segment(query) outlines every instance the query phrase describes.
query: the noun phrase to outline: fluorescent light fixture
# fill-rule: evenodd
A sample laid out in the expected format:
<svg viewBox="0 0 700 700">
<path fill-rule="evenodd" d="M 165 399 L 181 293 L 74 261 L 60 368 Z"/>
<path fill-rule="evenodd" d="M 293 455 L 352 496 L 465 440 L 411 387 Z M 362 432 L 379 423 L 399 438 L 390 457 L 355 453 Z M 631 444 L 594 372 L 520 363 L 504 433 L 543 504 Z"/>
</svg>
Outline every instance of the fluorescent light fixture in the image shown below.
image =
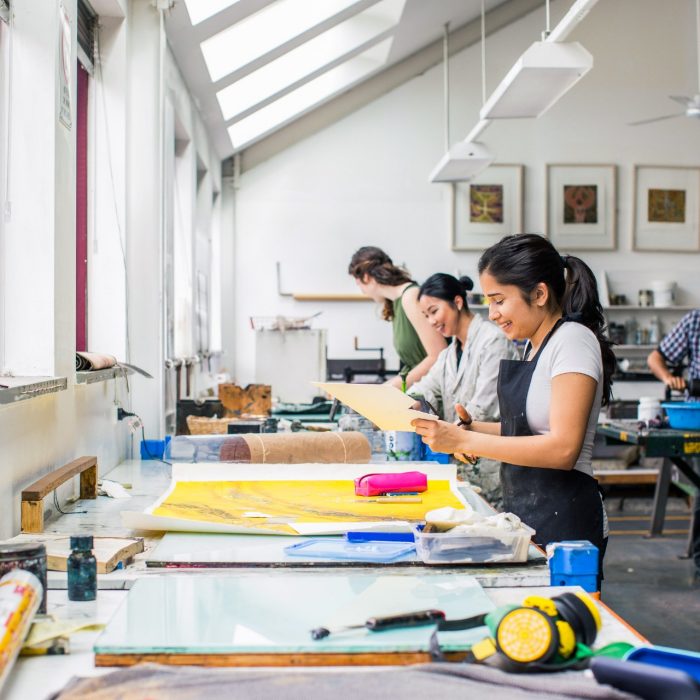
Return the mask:
<svg viewBox="0 0 700 700">
<path fill-rule="evenodd" d="M 190 21 L 193 26 L 205 20 L 223 10 L 239 2 L 239 0 L 185 0 L 185 4 L 190 18 Z"/>
<path fill-rule="evenodd" d="M 340 59 L 346 54 L 367 43 L 396 26 L 403 11 L 405 0 L 384 0 L 319 35 L 231 84 L 216 94 L 225 120 L 229 120 L 324 67 Z"/>
<path fill-rule="evenodd" d="M 536 118 L 544 113 L 593 67 L 593 56 L 577 42 L 561 43 L 542 41 L 533 44 L 523 53 L 481 109 L 480 119 L 523 118 Z"/>
<path fill-rule="evenodd" d="M 393 40 L 392 36 L 359 55 L 348 60 L 253 113 L 229 126 L 228 132 L 235 150 L 239 151 L 254 140 L 295 118 L 311 108 L 354 84 L 383 65 L 386 61 Z"/>
<path fill-rule="evenodd" d="M 439 162 L 429 176 L 430 182 L 449 182 L 470 180 L 488 167 L 494 160 L 494 156 L 482 143 L 462 141 L 451 147 Z"/>
<path fill-rule="evenodd" d="M 238 69 L 278 47 L 356 3 L 358 0 L 277 0 L 258 12 L 238 22 L 201 43 L 201 48 L 211 79 L 215 82 Z"/>
</svg>

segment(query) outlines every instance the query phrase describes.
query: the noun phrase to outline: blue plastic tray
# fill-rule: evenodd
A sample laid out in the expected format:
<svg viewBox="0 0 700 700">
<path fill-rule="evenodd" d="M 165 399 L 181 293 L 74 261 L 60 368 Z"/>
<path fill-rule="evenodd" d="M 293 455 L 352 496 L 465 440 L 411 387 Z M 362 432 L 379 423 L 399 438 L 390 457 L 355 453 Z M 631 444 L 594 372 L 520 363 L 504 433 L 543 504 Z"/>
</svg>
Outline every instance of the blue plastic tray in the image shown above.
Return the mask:
<svg viewBox="0 0 700 700">
<path fill-rule="evenodd" d="M 626 655 L 625 660 L 644 663 L 682 671 L 690 675 L 698 682 L 700 682 L 700 653 L 672 648 L 656 646 L 642 646 L 632 650 Z"/>
<path fill-rule="evenodd" d="M 343 538 L 314 538 L 284 548 L 285 553 L 291 556 L 310 557 L 316 557 L 326 559 L 375 562 L 381 563 L 393 561 L 405 555 L 415 552 L 415 545 L 407 542 L 375 541 L 361 542 L 349 542 Z"/>
<path fill-rule="evenodd" d="M 700 430 L 700 401 L 685 402 L 680 401 L 676 402 L 665 402 L 661 404 L 667 414 L 671 428 L 677 429 L 696 430 Z"/>
</svg>

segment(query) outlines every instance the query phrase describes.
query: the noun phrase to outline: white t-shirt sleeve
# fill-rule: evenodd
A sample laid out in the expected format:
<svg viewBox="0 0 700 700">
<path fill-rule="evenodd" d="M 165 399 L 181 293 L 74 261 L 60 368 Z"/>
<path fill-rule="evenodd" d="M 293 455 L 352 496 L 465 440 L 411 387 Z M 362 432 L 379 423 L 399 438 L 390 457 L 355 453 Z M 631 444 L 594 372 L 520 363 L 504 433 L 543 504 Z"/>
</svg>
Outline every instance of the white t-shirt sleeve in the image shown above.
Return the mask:
<svg viewBox="0 0 700 700">
<path fill-rule="evenodd" d="M 551 349 L 551 377 L 569 373 L 580 373 L 591 377 L 600 383 L 602 377 L 602 361 L 599 341 L 591 331 L 578 323 L 566 323 L 552 337 L 549 342 Z"/>
</svg>

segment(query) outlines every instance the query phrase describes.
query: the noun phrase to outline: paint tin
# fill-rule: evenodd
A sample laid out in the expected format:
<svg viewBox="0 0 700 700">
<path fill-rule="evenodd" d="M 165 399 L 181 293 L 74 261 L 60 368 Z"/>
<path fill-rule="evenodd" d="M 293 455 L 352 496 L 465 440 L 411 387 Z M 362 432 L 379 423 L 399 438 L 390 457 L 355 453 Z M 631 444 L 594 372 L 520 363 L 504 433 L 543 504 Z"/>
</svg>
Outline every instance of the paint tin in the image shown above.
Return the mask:
<svg viewBox="0 0 700 700">
<path fill-rule="evenodd" d="M 44 544 L 27 542 L 29 543 L 0 544 L 0 578 L 12 570 L 17 568 L 29 571 L 35 575 L 41 583 L 43 588 L 42 597 L 39 609 L 40 614 L 46 614 L 47 566 L 46 548 Z"/>
</svg>

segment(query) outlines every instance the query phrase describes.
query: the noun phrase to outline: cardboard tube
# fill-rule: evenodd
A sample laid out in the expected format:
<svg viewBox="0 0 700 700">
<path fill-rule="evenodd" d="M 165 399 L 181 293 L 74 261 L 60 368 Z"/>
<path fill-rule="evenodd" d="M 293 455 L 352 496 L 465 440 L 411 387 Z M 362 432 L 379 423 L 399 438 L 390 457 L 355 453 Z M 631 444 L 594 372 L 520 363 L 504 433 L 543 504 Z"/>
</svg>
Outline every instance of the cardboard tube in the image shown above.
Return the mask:
<svg viewBox="0 0 700 700">
<path fill-rule="evenodd" d="M 220 450 L 220 461 L 225 462 L 288 464 L 319 463 L 366 463 L 370 461 L 371 452 L 368 440 L 362 433 L 352 431 L 343 432 L 275 434 L 271 433 L 252 433 L 227 436 Z"/>
</svg>

